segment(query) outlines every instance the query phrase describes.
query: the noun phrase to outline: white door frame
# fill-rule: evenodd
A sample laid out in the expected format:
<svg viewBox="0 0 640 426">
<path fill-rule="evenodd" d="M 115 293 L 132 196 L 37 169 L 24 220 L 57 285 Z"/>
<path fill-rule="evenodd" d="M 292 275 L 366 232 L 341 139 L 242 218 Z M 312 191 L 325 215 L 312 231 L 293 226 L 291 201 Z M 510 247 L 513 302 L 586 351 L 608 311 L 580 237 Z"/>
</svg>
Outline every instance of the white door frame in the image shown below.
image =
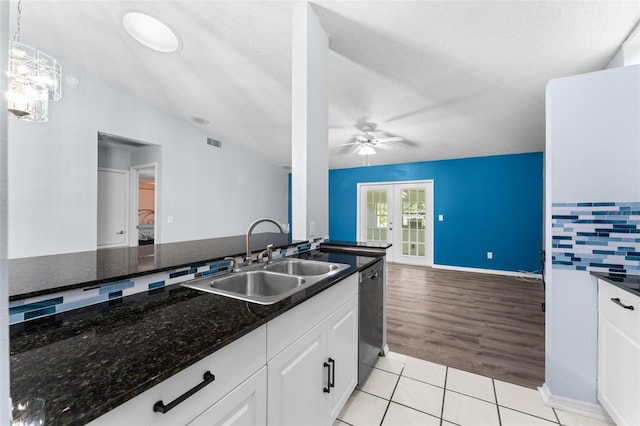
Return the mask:
<svg viewBox="0 0 640 426">
<path fill-rule="evenodd" d="M 434 179 L 427 179 L 425 180 L 399 181 L 369 182 L 357 184 L 357 241 L 366 241 L 366 234 L 363 234 L 362 223 L 362 218 L 363 212 L 361 206 L 361 194 L 363 187 L 383 186 L 389 188 L 389 192 L 394 200 L 396 186 L 407 185 L 414 185 L 431 184 L 432 190 L 426 194 L 427 196 L 426 200 L 428 208 L 426 216 L 426 232 L 430 237 L 427 242 L 430 246 L 427 252 L 426 261 L 428 266 L 434 265 L 434 242 L 435 238 L 434 231 L 434 220 L 435 216 L 434 207 Z M 395 217 L 395 209 L 391 207 L 388 211 L 395 222 L 398 221 Z M 387 261 L 394 262 L 398 261 L 394 257 L 392 253 L 388 252 Z M 392 234 L 397 240 L 398 231 Z M 391 244 L 396 244 L 392 240 Z M 396 223 L 391 226 L 396 226 Z"/>
<path fill-rule="evenodd" d="M 139 170 L 142 169 L 153 168 L 154 170 L 155 189 L 154 194 L 154 238 L 155 244 L 158 244 L 159 221 L 158 206 L 158 194 L 159 190 L 158 177 L 158 162 L 152 162 L 138 165 L 130 166 L 130 183 L 129 187 L 130 199 L 131 201 L 129 207 L 129 225 L 131 230 L 136 230 L 136 232 L 130 232 L 129 237 L 129 246 L 138 246 L 138 235 L 137 228 L 138 224 L 139 194 L 139 190 L 138 186 L 139 180 Z"/>
<path fill-rule="evenodd" d="M 129 221 L 125 220 L 124 222 L 125 242 L 120 244 L 109 244 L 97 245 L 97 249 L 105 248 L 122 247 L 126 247 L 129 237 L 126 236 L 130 234 L 130 226 Z M 130 185 L 131 180 L 129 171 L 120 169 L 107 168 L 103 167 L 98 167 L 98 172 L 106 172 L 117 173 L 125 175 L 125 186 L 127 189 Z M 125 191 L 125 214 L 130 208 L 130 196 L 129 191 Z M 96 219 L 97 222 L 97 216 Z"/>
</svg>

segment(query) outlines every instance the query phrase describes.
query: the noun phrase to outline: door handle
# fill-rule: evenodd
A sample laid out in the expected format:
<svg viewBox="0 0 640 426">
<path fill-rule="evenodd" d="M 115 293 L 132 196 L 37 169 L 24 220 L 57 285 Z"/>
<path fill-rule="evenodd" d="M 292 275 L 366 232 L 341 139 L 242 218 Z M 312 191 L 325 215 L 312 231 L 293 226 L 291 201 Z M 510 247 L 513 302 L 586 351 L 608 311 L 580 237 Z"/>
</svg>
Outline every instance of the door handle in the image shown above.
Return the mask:
<svg viewBox="0 0 640 426">
<path fill-rule="evenodd" d="M 118 232 L 117 231 L 116 235 L 120 235 L 124 234 L 124 230 L 122 230 Z"/>
<path fill-rule="evenodd" d="M 620 298 L 611 298 L 611 302 L 612 301 L 625 309 L 634 310 L 634 306 L 632 305 L 627 305 L 623 304 L 620 300 Z"/>
<path fill-rule="evenodd" d="M 324 393 L 330 393 L 331 383 L 331 368 L 329 363 L 328 362 L 324 362 L 323 367 L 326 367 L 327 369 L 327 387 L 326 387 L 323 389 Z"/>
<path fill-rule="evenodd" d="M 198 384 L 177 398 L 173 401 L 166 405 L 161 400 L 156 402 L 153 407 L 154 412 L 166 413 L 185 400 L 215 380 L 215 376 L 210 371 L 206 371 L 203 376 L 203 381 Z"/>
<path fill-rule="evenodd" d="M 332 370 L 331 377 L 331 382 L 329 383 L 329 387 L 335 387 L 335 360 L 331 358 L 328 358 L 329 363 L 331 363 L 331 372 Z"/>
</svg>

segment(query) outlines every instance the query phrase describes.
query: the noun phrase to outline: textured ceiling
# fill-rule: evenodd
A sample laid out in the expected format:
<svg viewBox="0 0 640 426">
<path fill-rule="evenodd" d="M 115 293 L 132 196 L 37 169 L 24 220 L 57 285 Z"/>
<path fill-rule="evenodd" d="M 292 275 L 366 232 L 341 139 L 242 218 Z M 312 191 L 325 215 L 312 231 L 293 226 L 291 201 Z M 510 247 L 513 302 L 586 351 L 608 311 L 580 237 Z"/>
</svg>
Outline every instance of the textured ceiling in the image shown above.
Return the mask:
<svg viewBox="0 0 640 426">
<path fill-rule="evenodd" d="M 329 124 L 330 168 L 361 166 L 363 157 L 349 153 L 351 147 L 333 146 L 351 141 L 363 123 L 374 123 L 380 136 L 400 136 L 406 139 L 394 149 L 379 152 L 370 158 L 371 164 L 379 164 L 537 151 L 544 150 L 544 90 L 549 79 L 603 69 L 640 19 L 640 1 L 317 1 L 312 4 L 330 38 L 329 71 Z M 210 125 L 196 125 L 217 140 L 242 146 L 274 164 L 290 165 L 291 125 L 291 1 L 43 1 L 23 0 L 21 40 L 78 66 L 187 122 L 192 115 L 208 118 Z M 147 12 L 176 28 L 183 40 L 183 50 L 175 55 L 159 54 L 142 47 L 125 33 L 120 22 L 123 11 L 134 9 Z M 11 2 L 11 22 L 14 26 L 16 3 Z"/>
</svg>

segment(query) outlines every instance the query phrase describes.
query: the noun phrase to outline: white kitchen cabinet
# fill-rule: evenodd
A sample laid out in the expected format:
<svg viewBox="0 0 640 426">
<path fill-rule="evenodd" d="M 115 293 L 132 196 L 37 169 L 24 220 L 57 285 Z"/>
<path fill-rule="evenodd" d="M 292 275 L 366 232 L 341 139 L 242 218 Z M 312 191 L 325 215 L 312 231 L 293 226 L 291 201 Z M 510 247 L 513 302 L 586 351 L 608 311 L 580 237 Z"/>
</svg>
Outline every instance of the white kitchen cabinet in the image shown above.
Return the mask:
<svg viewBox="0 0 640 426">
<path fill-rule="evenodd" d="M 245 426 L 249 425 L 260 426 L 266 425 L 267 393 L 267 368 L 264 367 L 232 391 L 198 417 L 188 424 L 188 426 L 210 426 L 214 425 L 237 426 Z"/>
<path fill-rule="evenodd" d="M 262 326 L 167 379 L 91 422 L 92 426 L 134 425 L 173 426 L 186 425 L 266 365 L 266 326 Z M 167 405 L 202 382 L 207 371 L 216 376 L 214 380 L 165 413 L 154 412 L 154 405 L 159 401 Z"/>
<path fill-rule="evenodd" d="M 640 298 L 623 289 L 617 287 L 602 280 L 598 280 L 598 292 L 599 296 L 598 313 L 598 399 L 617 425 L 640 425 L 640 362 Z"/>
<path fill-rule="evenodd" d="M 358 330 L 357 313 L 358 309 L 356 296 L 354 296 L 318 324 L 268 362 L 268 425 L 331 425 L 357 384 L 357 336 Z M 298 323 L 298 327 L 305 327 L 308 323 Z"/>
<path fill-rule="evenodd" d="M 327 424 L 333 423 L 356 386 L 358 378 L 358 308 L 357 297 L 353 302 L 349 302 L 332 314 L 326 321 L 327 339 L 327 349 L 328 357 L 334 359 L 333 371 L 335 378 L 333 382 L 334 386 L 328 396 L 328 406 L 329 420 Z"/>
<path fill-rule="evenodd" d="M 268 363 L 268 425 L 292 425 L 325 425 L 326 413 L 323 390 L 327 385 L 327 368 L 322 367 L 326 357 L 326 339 L 325 324 L 321 323 L 315 327 Z"/>
</svg>

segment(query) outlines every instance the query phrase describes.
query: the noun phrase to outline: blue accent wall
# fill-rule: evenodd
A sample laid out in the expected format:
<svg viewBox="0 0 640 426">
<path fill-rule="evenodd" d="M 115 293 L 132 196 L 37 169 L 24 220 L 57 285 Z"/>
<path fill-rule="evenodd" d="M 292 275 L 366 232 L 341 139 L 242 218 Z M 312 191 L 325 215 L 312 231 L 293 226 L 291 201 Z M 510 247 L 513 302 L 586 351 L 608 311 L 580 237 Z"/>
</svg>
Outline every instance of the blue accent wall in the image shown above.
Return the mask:
<svg viewBox="0 0 640 426">
<path fill-rule="evenodd" d="M 433 179 L 434 185 L 434 263 L 440 265 L 513 271 L 526 271 L 531 272 L 540 270 L 540 251 L 543 247 L 543 152 L 399 164 L 329 170 L 329 237 L 335 240 L 356 240 L 357 183 L 406 181 Z M 493 259 L 487 259 L 487 251 L 493 251 Z M 438 222 L 438 215 L 444 215 L 444 222 Z"/>
</svg>

